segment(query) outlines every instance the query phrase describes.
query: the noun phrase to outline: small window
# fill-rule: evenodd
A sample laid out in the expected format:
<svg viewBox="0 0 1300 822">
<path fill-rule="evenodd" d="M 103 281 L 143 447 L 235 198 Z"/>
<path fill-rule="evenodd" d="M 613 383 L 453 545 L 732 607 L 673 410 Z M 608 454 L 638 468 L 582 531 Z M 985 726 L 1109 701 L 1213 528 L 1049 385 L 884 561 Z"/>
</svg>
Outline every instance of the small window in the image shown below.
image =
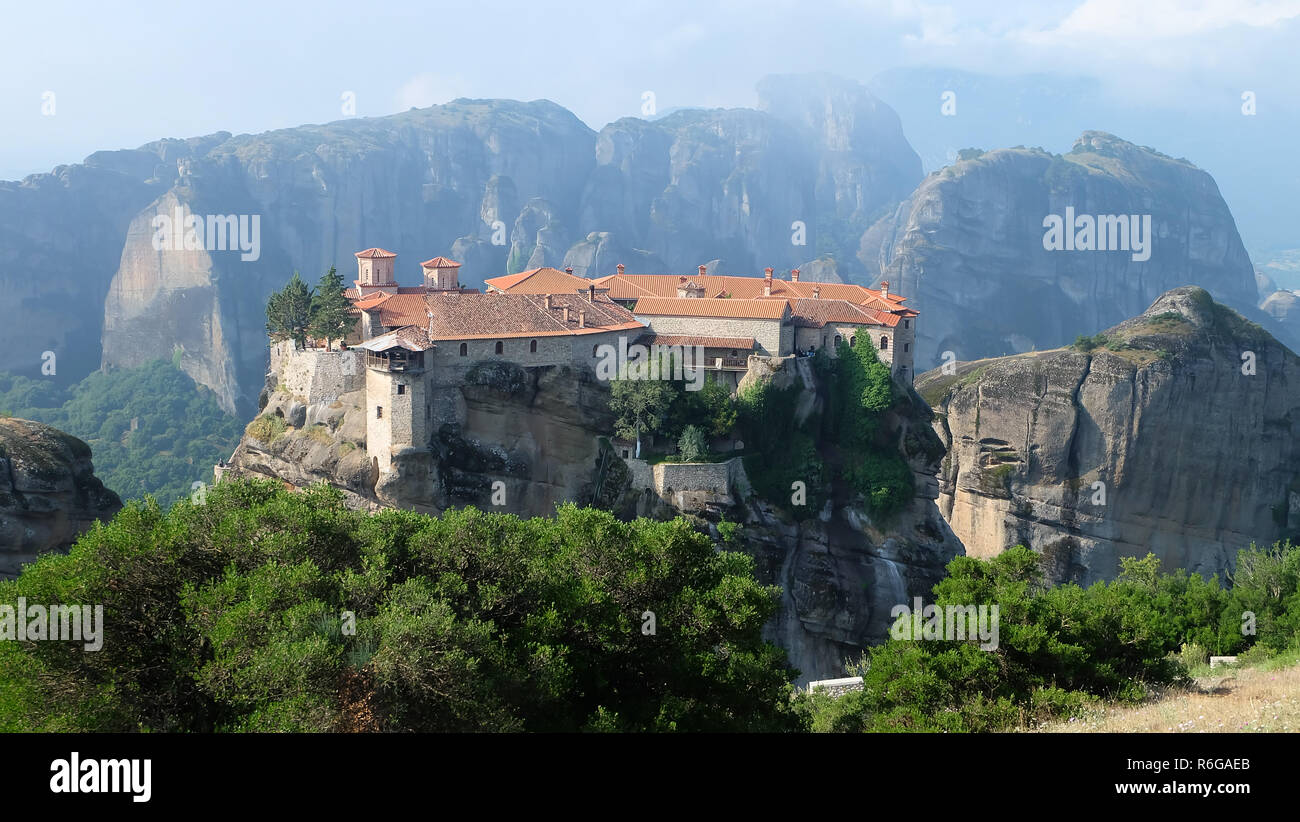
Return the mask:
<svg viewBox="0 0 1300 822">
<path fill-rule="evenodd" d="M 406 392 L 406 384 L 397 384 L 397 395 L 404 395 Z"/>
<path fill-rule="evenodd" d="M 737 356 L 736 351 L 735 349 L 731 350 L 730 349 L 729 356 L 733 358 Z"/>
<path fill-rule="evenodd" d="M 856 347 L 856 335 L 854 335 L 850 337 L 850 343 L 849 343 L 851 347 Z"/>
<path fill-rule="evenodd" d="M 462 342 L 459 347 L 459 355 L 463 357 L 463 356 L 467 356 L 467 343 Z"/>
<path fill-rule="evenodd" d="M 834 339 L 835 339 L 835 343 L 837 346 L 842 342 L 842 338 L 840 335 L 836 335 Z"/>
<path fill-rule="evenodd" d="M 383 410 L 382 406 L 376 406 L 376 418 L 379 419 L 383 417 Z"/>
<path fill-rule="evenodd" d="M 537 353 L 537 340 L 530 340 L 530 353 Z"/>
<path fill-rule="evenodd" d="M 594 345 L 593 347 L 592 356 L 594 358 L 598 357 L 598 345 Z"/>
<path fill-rule="evenodd" d="M 908 343 L 904 343 L 904 351 L 905 353 L 909 352 L 910 348 L 910 344 Z"/>
<path fill-rule="evenodd" d="M 904 328 L 906 329 L 910 328 L 910 320 L 905 319 L 904 322 Z"/>
<path fill-rule="evenodd" d="M 881 336 L 880 349 L 883 350 L 888 350 L 888 336 Z"/>
<path fill-rule="evenodd" d="M 495 353 L 499 355 L 503 353 L 503 348 L 504 346 L 503 341 L 497 341 L 495 344 Z"/>
</svg>

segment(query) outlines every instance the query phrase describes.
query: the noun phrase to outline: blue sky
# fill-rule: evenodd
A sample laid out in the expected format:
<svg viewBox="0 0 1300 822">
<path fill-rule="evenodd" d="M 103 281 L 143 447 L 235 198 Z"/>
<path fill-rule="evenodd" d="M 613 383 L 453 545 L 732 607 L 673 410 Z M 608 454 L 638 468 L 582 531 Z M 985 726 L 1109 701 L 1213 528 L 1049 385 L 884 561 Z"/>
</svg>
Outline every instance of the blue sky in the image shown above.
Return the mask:
<svg viewBox="0 0 1300 822">
<path fill-rule="evenodd" d="M 343 92 L 355 92 L 358 116 L 381 115 L 465 96 L 555 100 L 595 128 L 621 116 L 639 116 L 643 91 L 654 91 L 658 107 L 754 105 L 754 82 L 767 73 L 827 71 L 864 81 L 886 68 L 913 65 L 938 65 L 989 73 L 1043 72 L 1093 76 L 1116 96 L 1171 109 L 1204 107 L 1208 95 L 1236 95 L 1241 88 L 1259 89 L 1261 106 L 1283 98 L 1293 107 L 1300 68 L 1300 0 L 1174 2 L 1170 0 L 1091 0 L 936 3 L 899 0 L 829 0 L 819 3 L 754 0 L 709 3 L 631 0 L 623 2 L 344 2 L 176 3 L 129 4 L 8 2 L 0 13 L 8 35 L 0 65 L 0 179 L 13 179 L 81 160 L 93 150 L 132 147 L 162 137 L 187 137 L 223 130 L 239 133 L 341 119 Z M 54 115 L 42 114 L 45 92 L 53 92 Z"/>
</svg>

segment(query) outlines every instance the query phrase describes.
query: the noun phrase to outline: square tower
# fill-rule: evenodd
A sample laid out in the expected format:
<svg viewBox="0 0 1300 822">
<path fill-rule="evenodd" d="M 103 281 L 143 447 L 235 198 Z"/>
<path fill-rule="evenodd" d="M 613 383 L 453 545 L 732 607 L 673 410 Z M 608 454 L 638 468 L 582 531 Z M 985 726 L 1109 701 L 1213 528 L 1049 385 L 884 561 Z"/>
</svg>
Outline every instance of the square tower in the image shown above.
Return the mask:
<svg viewBox="0 0 1300 822">
<path fill-rule="evenodd" d="M 458 274 L 461 264 L 447 258 L 440 256 L 421 263 L 424 274 L 424 287 L 430 291 L 458 291 L 460 287 L 458 279 Z"/>
<path fill-rule="evenodd" d="M 355 254 L 358 261 L 358 277 L 355 283 L 360 294 L 364 295 L 380 291 L 396 292 L 397 287 L 393 274 L 396 254 L 380 248 L 370 248 Z"/>
</svg>

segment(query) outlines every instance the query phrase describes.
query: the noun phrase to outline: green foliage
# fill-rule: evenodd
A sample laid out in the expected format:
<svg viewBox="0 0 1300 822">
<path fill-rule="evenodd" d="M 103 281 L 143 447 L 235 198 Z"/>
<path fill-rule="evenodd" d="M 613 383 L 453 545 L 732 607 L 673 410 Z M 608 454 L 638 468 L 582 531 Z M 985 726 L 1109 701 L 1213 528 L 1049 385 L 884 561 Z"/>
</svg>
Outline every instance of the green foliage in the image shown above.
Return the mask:
<svg viewBox="0 0 1300 822">
<path fill-rule="evenodd" d="M 113 521 L 83 534 L 68 556 L 44 556 L 14 581 L 0 582 L 0 602 L 102 603 L 104 646 L 93 654 L 70 642 L 0 642 L 0 731 L 518 731 L 715 731 L 796 730 L 784 653 L 760 637 L 777 606 L 778 591 L 755 581 L 750 558 L 721 551 L 683 520 L 621 522 L 605 512 L 564 505 L 553 519 L 526 519 L 465 509 L 434 518 L 395 509 L 372 515 L 347 509 L 341 492 L 321 485 L 295 494 L 270 481 L 230 481 L 211 488 L 203 505 L 184 500 L 165 512 L 152 501 L 130 503 Z M 643 633 L 645 611 L 653 611 L 656 631 Z M 344 612 L 353 614 L 355 630 L 345 630 Z"/>
<path fill-rule="evenodd" d="M 350 314 L 351 304 L 344 295 L 344 281 L 333 266 L 321 278 L 310 301 L 310 318 L 308 331 L 314 338 L 325 340 L 328 348 L 330 340 L 340 340 L 350 334 L 358 319 Z"/>
<path fill-rule="evenodd" d="M 640 442 L 642 433 L 652 433 L 660 429 L 667 417 L 674 398 L 673 386 L 668 382 L 659 380 L 622 378 L 611 382 L 610 410 L 616 415 L 614 431 L 621 438 Z"/>
<path fill-rule="evenodd" d="M 172 362 L 160 359 L 134 368 L 96 372 L 65 390 L 56 389 L 47 381 L 0 374 L 0 407 L 11 415 L 46 423 L 85 441 L 92 449 L 96 476 L 124 499 L 152 495 L 164 506 L 190 495 L 193 481 L 212 482 L 212 465 L 233 453 L 243 428 L 238 419 L 222 411 L 213 392 L 198 385 Z"/>
<path fill-rule="evenodd" d="M 833 438 L 840 448 L 844 476 L 854 490 L 863 495 L 869 512 L 878 519 L 889 519 L 907 506 L 914 494 L 912 472 L 893 442 L 889 442 L 883 429 L 885 415 L 901 397 L 895 386 L 889 367 L 880 361 L 871 345 L 853 346 L 843 343 L 838 346 L 832 397 L 830 426 Z"/>
<path fill-rule="evenodd" d="M 740 429 L 749 454 L 744 459 L 746 473 L 758 496 L 792 513 L 797 520 L 817 515 L 825 501 L 825 467 L 813 436 L 795 424 L 795 409 L 801 392 L 797 383 L 782 389 L 774 388 L 769 380 L 753 382 L 737 395 L 736 405 Z M 797 505 L 795 498 L 797 482 L 803 484 L 804 501 Z"/>
<path fill-rule="evenodd" d="M 251 437 L 264 443 L 272 443 L 287 432 L 288 428 L 286 421 L 280 416 L 273 414 L 263 414 L 250 422 L 246 428 L 246 433 Z"/>
<path fill-rule="evenodd" d="M 693 462 L 706 454 L 709 449 L 702 430 L 696 425 L 687 425 L 678 441 L 678 450 L 680 458 L 685 462 Z"/>
<path fill-rule="evenodd" d="M 1071 347 L 1082 352 L 1087 353 L 1104 346 L 1109 342 L 1109 338 L 1102 332 L 1092 336 L 1078 335 Z"/>
<path fill-rule="evenodd" d="M 1078 713 L 1096 700 L 1133 700 L 1143 698 L 1150 686 L 1184 681 L 1188 667 L 1202 663 L 1209 654 L 1235 654 L 1250 639 L 1240 634 L 1243 606 L 1251 604 L 1260 620 L 1259 644 L 1283 649 L 1297 642 L 1296 568 L 1300 565 L 1300 548 L 1281 543 L 1272 549 L 1241 551 L 1234 589 L 1186 572 L 1161 575 L 1157 557 L 1124 559 L 1119 579 L 1082 588 L 1073 584 L 1049 587 L 1044 584 L 1038 555 L 1018 545 L 989 561 L 959 556 L 948 565 L 948 576 L 933 589 L 936 606 L 999 606 L 998 644 L 994 650 L 981 650 L 976 641 L 893 639 L 870 651 L 855 668 L 864 678 L 863 691 L 832 700 L 816 695 L 799 697 L 797 708 L 814 731 L 989 731 Z"/>
<path fill-rule="evenodd" d="M 266 327 L 271 339 L 277 342 L 292 338 L 297 348 L 305 347 L 312 316 L 313 293 L 295 271 L 290 281 L 279 291 L 272 293 L 268 300 L 267 309 L 268 322 Z"/>
</svg>

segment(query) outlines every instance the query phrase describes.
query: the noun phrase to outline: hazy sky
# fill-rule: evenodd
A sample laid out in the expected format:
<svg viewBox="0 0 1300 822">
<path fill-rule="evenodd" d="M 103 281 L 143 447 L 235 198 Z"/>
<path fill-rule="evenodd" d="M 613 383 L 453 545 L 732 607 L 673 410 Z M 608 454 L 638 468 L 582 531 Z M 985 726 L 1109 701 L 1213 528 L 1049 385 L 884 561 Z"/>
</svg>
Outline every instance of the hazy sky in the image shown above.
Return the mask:
<svg viewBox="0 0 1300 822">
<path fill-rule="evenodd" d="M 340 119 L 343 93 L 354 92 L 358 116 L 381 115 L 461 97 L 551 98 L 595 128 L 621 116 L 639 116 L 643 91 L 653 91 L 660 111 L 680 106 L 753 106 L 755 83 L 765 73 L 827 71 L 864 81 L 887 67 L 934 64 L 990 73 L 1048 72 L 1096 76 L 1113 93 L 1171 108 L 1203 106 L 1206 95 L 1248 88 L 1291 98 L 1300 72 L 1300 0 L 1176 2 L 1172 0 L 1052 0 L 942 3 L 878 0 L 699 2 L 611 0 L 557 4 L 479 0 L 475 2 L 135 2 L 120 4 L 4 0 L 0 17 L 7 35 L 0 58 L 0 179 L 13 179 L 82 159 L 93 150 L 132 147 L 162 137 L 187 137 L 223 130 L 241 133 Z"/>
</svg>

